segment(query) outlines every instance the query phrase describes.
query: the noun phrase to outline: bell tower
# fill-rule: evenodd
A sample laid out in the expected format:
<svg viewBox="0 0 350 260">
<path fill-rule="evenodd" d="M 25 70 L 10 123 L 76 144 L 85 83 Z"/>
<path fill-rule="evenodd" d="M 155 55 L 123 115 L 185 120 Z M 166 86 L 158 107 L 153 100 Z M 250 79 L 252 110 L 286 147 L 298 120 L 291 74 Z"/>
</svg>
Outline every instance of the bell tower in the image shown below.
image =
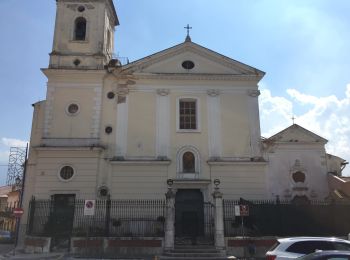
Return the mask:
<svg viewBox="0 0 350 260">
<path fill-rule="evenodd" d="M 114 47 L 114 32 L 115 26 L 119 25 L 117 14 L 112 0 L 56 0 L 57 6 L 55 28 L 52 52 L 50 54 L 50 59 L 49 68 L 56 69 L 102 69 L 111 60 Z"/>
</svg>

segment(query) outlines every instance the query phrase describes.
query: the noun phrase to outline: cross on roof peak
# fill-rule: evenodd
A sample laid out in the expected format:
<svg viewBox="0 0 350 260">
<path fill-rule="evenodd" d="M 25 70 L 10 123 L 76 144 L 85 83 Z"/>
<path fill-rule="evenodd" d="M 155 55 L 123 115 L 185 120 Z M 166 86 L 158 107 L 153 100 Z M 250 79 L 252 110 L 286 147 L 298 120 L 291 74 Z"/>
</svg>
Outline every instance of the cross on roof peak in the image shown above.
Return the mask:
<svg viewBox="0 0 350 260">
<path fill-rule="evenodd" d="M 293 126 L 295 123 L 295 119 L 297 118 L 293 115 L 291 118 L 293 122 Z"/>
<path fill-rule="evenodd" d="M 186 27 L 183 28 L 187 29 L 187 35 L 185 41 L 186 42 L 190 42 L 191 40 L 189 33 L 189 30 L 193 28 L 189 26 L 189 25 L 188 23 Z"/>
</svg>

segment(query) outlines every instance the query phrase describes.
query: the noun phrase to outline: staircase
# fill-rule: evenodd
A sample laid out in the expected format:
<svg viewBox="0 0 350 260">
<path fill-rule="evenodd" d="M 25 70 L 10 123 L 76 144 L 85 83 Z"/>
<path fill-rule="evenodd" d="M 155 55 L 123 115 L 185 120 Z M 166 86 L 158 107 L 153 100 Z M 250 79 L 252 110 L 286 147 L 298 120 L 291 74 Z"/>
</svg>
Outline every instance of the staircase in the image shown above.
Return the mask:
<svg viewBox="0 0 350 260">
<path fill-rule="evenodd" d="M 174 249 L 167 252 L 164 252 L 162 256 L 160 256 L 160 260 L 215 260 L 213 259 L 220 260 L 227 259 L 225 250 L 219 250 L 214 247 L 215 246 L 201 245 L 177 245 Z"/>
</svg>

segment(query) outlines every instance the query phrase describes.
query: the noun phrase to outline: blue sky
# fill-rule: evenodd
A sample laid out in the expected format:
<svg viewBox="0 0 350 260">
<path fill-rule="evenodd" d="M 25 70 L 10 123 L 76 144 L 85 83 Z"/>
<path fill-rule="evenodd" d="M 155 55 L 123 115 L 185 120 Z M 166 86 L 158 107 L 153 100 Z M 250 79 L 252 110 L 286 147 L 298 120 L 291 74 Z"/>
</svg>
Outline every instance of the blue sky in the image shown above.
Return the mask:
<svg viewBox="0 0 350 260">
<path fill-rule="evenodd" d="M 350 7 L 350 0 L 246 0 L 242 1 L 228 0 L 179 0 L 175 1 L 153 0 L 114 0 L 120 21 L 115 37 L 115 53 L 132 61 L 182 42 L 187 34 L 183 27 L 188 24 L 192 25 L 191 35 L 192 41 L 215 51 L 262 70 L 267 73 L 260 85 L 262 92 L 260 100 L 262 134 L 267 137 L 290 125 L 292 115 L 296 115 L 296 123 L 328 139 L 327 151 L 350 161 L 350 18 L 348 14 Z M 56 0 L 2 0 L 0 2 L 1 52 L 0 75 L 1 90 L 0 101 L 1 120 L 0 135 L 0 165 L 7 164 L 9 145 L 23 145 L 29 140 L 32 114 L 31 104 L 45 98 L 46 79 L 39 69 L 47 67 L 52 45 Z M 0 185 L 5 183 L 7 167 L 0 166 Z M 345 173 L 350 175 L 350 166 Z"/>
</svg>

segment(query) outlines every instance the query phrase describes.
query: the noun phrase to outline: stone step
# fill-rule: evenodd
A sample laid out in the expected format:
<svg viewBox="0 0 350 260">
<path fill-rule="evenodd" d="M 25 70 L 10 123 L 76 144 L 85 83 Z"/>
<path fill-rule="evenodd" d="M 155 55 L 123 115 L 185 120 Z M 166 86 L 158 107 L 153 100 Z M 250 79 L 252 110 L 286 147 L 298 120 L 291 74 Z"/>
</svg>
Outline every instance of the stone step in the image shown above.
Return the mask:
<svg viewBox="0 0 350 260">
<path fill-rule="evenodd" d="M 212 249 L 216 250 L 216 248 L 212 245 L 175 245 L 174 249 L 176 250 L 179 249 L 203 249 L 201 250 L 206 249 Z"/>
<path fill-rule="evenodd" d="M 230 258 L 221 256 L 209 257 L 181 257 L 165 256 L 160 256 L 159 260 L 227 260 Z"/>
<path fill-rule="evenodd" d="M 221 254 L 216 252 L 212 253 L 208 252 L 167 252 L 162 255 L 168 256 L 179 257 L 216 257 L 225 256 Z"/>
<path fill-rule="evenodd" d="M 226 251 L 224 250 L 219 250 L 212 246 L 208 247 L 209 246 L 198 245 L 194 246 L 190 246 L 186 245 L 188 246 L 177 246 L 172 250 L 163 253 L 163 254 L 160 258 L 160 259 L 167 260 L 192 260 L 190 259 L 199 260 L 217 260 L 228 259 L 226 255 Z"/>
<path fill-rule="evenodd" d="M 214 248 L 176 248 L 172 250 L 170 250 L 170 252 L 185 253 L 189 252 L 189 253 L 193 252 L 197 252 L 214 253 L 220 253 L 220 250 L 218 250 Z"/>
</svg>

